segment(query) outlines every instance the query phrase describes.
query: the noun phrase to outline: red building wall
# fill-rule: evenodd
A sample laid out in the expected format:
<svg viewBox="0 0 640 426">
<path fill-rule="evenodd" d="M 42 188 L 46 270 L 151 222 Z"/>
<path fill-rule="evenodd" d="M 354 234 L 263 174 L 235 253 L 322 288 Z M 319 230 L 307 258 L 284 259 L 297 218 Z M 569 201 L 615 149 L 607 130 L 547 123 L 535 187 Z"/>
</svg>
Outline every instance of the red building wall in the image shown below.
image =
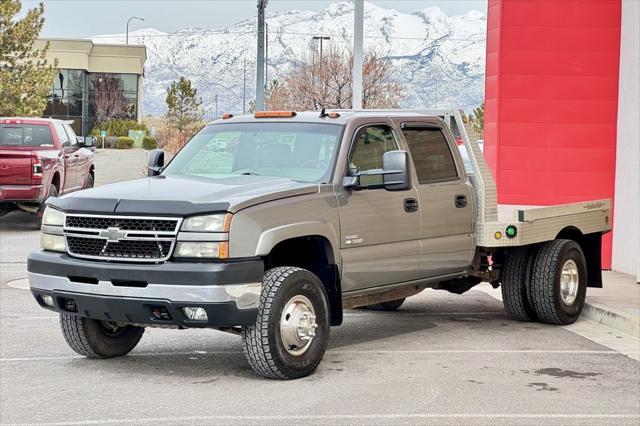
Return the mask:
<svg viewBox="0 0 640 426">
<path fill-rule="evenodd" d="M 545 205 L 614 197 L 621 6 L 620 0 L 488 0 L 486 84 L 485 91 L 485 155 L 497 181 L 499 204 Z M 611 232 L 603 240 L 603 268 L 611 268 Z"/>
</svg>

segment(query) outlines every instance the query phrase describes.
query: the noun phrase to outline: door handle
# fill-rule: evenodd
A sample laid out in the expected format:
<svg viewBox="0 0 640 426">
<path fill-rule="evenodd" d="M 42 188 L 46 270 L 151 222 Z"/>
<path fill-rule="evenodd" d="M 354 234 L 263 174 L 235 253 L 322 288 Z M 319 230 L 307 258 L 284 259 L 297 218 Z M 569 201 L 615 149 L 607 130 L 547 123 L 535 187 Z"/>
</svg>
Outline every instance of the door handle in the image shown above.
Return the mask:
<svg viewBox="0 0 640 426">
<path fill-rule="evenodd" d="M 418 211 L 418 201 L 414 198 L 407 198 L 403 200 L 405 213 L 406 212 L 414 212 Z"/>
<path fill-rule="evenodd" d="M 75 158 L 79 157 L 79 154 L 75 154 L 74 157 Z"/>
<path fill-rule="evenodd" d="M 456 195 L 455 198 L 455 207 L 458 208 L 463 208 L 467 206 L 467 197 L 464 195 Z"/>
</svg>

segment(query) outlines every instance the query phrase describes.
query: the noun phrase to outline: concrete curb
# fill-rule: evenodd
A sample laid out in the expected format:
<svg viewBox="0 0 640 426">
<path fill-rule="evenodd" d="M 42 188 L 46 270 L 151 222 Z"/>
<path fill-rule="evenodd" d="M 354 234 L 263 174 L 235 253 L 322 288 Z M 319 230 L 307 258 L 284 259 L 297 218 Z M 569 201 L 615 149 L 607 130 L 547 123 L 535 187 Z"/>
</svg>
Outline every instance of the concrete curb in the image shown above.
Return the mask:
<svg viewBox="0 0 640 426">
<path fill-rule="evenodd" d="M 629 312 L 623 311 L 601 303 L 590 302 L 587 298 L 581 317 L 601 324 L 636 338 L 640 338 L 640 315 L 634 315 Z"/>
</svg>

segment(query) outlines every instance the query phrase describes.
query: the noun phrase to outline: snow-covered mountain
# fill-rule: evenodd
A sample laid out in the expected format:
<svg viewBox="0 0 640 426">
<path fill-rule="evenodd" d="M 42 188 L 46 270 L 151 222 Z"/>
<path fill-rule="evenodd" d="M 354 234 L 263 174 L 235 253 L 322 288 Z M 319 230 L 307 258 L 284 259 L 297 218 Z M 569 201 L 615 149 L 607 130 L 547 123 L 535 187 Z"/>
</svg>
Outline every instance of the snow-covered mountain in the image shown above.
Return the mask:
<svg viewBox="0 0 640 426">
<path fill-rule="evenodd" d="M 407 14 L 365 3 L 365 49 L 372 48 L 386 56 L 393 64 L 393 79 L 406 85 L 405 108 L 443 108 L 457 106 L 470 109 L 482 102 L 484 81 L 486 18 L 480 11 L 471 11 L 464 15 L 448 16 L 438 7 L 432 7 Z M 244 71 L 246 62 L 246 104 L 255 97 L 256 17 L 225 27 L 209 29 L 189 28 L 170 33 L 147 28 L 129 33 L 130 43 L 144 44 L 148 48 L 143 89 L 143 113 L 158 115 L 164 113 L 166 89 L 173 80 L 185 75 L 195 83 L 204 101 L 206 114 L 210 118 L 215 114 L 216 100 L 218 112 L 242 112 Z M 317 41 L 311 41 L 314 35 L 330 36 L 332 40 L 324 41 L 324 50 L 332 45 L 342 47 L 352 45 L 353 23 L 353 4 L 350 0 L 332 4 L 321 12 L 295 10 L 267 14 L 268 34 L 268 80 L 285 75 L 300 60 L 318 49 Z M 125 43 L 125 34 L 95 36 L 93 40 L 98 43 Z"/>
</svg>

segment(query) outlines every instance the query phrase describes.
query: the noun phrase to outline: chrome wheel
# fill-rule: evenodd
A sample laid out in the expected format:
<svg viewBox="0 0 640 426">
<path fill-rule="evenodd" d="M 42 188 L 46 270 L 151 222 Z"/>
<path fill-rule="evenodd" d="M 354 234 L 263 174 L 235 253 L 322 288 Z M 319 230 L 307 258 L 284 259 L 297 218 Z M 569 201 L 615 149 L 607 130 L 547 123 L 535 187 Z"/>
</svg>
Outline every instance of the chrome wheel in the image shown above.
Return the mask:
<svg viewBox="0 0 640 426">
<path fill-rule="evenodd" d="M 315 336 L 315 331 L 317 327 L 315 311 L 311 302 L 307 297 L 300 295 L 296 295 L 289 300 L 285 306 L 282 313 L 280 323 L 280 333 L 282 342 L 285 349 L 291 354 L 297 356 L 302 355 L 310 346 Z"/>
<path fill-rule="evenodd" d="M 560 282 L 561 297 L 565 305 L 572 305 L 575 301 L 577 297 L 579 288 L 579 274 L 577 265 L 574 260 L 569 259 L 563 264 L 562 268 Z"/>
</svg>

